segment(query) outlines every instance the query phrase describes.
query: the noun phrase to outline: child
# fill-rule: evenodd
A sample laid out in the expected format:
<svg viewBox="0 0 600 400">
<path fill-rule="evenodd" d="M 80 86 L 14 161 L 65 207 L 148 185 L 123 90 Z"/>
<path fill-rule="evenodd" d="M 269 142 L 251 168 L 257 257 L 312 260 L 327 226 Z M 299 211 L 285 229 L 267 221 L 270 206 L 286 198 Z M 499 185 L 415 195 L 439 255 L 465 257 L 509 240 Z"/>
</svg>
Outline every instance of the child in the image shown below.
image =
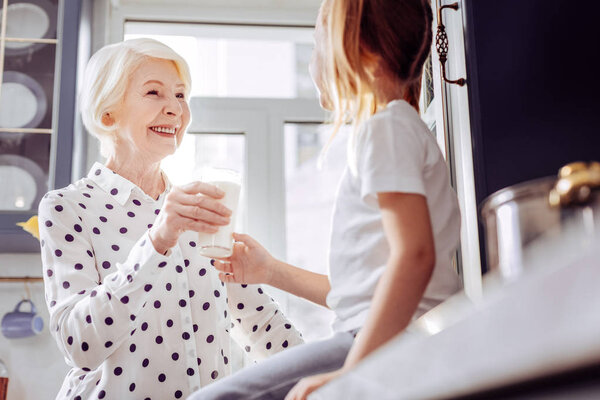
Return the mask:
<svg viewBox="0 0 600 400">
<path fill-rule="evenodd" d="M 192 395 L 190 399 L 304 399 L 309 393 L 343 373 L 407 327 L 411 321 L 455 293 L 460 287 L 458 277 L 452 268 L 451 257 L 458 244 L 460 219 L 456 196 L 450 185 L 446 164 L 433 136 L 419 117 L 418 106 L 422 70 L 431 46 L 431 9 L 428 0 L 324 0 L 317 23 L 311 73 L 319 91 L 322 106 L 334 110 L 336 131 L 350 116 L 355 127 L 349 141 L 348 165 L 339 185 L 333 218 L 328 276 L 302 270 L 275 259 L 250 236 L 237 234 L 234 254 L 223 262 L 214 262 L 222 281 L 230 283 L 266 283 L 330 308 L 335 312 L 334 336 L 328 340 L 301 345 L 277 354 L 258 364 L 213 384 Z"/>
</svg>

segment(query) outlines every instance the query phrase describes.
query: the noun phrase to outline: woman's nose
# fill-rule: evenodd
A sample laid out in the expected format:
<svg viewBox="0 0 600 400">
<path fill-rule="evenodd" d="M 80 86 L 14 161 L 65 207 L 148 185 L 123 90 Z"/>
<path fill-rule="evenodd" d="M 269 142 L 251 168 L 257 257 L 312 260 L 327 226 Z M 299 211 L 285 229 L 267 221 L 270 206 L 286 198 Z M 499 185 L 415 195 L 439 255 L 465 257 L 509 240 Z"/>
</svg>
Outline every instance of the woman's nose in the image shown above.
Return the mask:
<svg viewBox="0 0 600 400">
<path fill-rule="evenodd" d="M 177 98 L 173 98 L 168 100 L 167 101 L 164 108 L 164 110 L 165 114 L 173 116 L 180 116 L 182 113 L 182 107 L 178 99 Z"/>
</svg>

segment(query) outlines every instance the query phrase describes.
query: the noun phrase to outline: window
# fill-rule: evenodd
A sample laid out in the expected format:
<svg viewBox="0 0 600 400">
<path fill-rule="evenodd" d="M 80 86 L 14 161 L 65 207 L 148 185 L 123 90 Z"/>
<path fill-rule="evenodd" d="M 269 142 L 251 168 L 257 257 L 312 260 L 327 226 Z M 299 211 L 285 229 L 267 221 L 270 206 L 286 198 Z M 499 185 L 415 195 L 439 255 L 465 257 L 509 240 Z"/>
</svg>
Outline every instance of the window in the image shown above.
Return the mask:
<svg viewBox="0 0 600 400">
<path fill-rule="evenodd" d="M 175 155 L 167 157 L 163 162 L 162 167 L 172 183 L 176 185 L 185 184 L 197 179 L 202 168 L 207 167 L 228 168 L 239 172 L 244 178 L 246 161 L 245 136 L 241 133 L 217 133 L 195 132 L 188 131 Z M 246 219 L 247 207 L 242 191 L 240 205 L 237 211 L 236 224 L 236 231 L 241 232 L 246 231 Z"/>
<path fill-rule="evenodd" d="M 148 37 L 163 42 L 185 57 L 190 67 L 193 83 L 192 96 L 253 98 L 317 98 L 308 70 L 312 49 L 312 28 L 259 26 L 250 26 L 132 22 L 125 22 L 125 39 Z"/>
<path fill-rule="evenodd" d="M 330 127 L 322 125 L 326 118 L 318 103 L 317 94 L 307 70 L 312 50 L 312 28 L 208 24 L 125 21 L 124 38 L 150 37 L 169 45 L 190 63 L 193 83 L 191 103 L 192 123 L 182 145 L 174 156 L 164 161 L 164 167 L 174 184 L 192 180 L 194 170 L 205 165 L 243 170 L 245 193 L 242 206 L 243 218 L 238 218 L 238 228 L 249 233 L 258 240 L 274 255 L 294 265 L 322 274 L 327 273 L 330 224 L 337 184 L 345 167 L 346 153 L 345 139 L 350 130 L 343 128 L 332 143 L 321 169 L 317 165 L 318 158 L 331 133 Z M 333 312 L 275 289 L 268 290 L 309 341 L 329 336 Z M 430 89 L 422 107 L 423 111 L 433 112 Z"/>
<path fill-rule="evenodd" d="M 317 273 L 327 274 L 329 238 L 336 189 L 345 166 L 346 156 L 346 131 L 341 131 L 332 142 L 320 167 L 318 162 L 323 148 L 328 143 L 332 128 L 328 125 L 305 123 L 286 123 L 284 128 L 285 140 L 285 180 L 286 246 L 287 262 Z M 334 312 L 299 298 L 290 298 L 288 308 L 288 314 L 305 334 L 307 340 L 328 336 L 331 332 L 330 328 Z"/>
<path fill-rule="evenodd" d="M 238 228 L 251 234 L 276 256 L 296 265 L 321 273 L 326 273 L 329 224 L 314 223 L 315 219 L 329 221 L 338 177 L 334 169 L 317 170 L 317 159 L 329 136 L 329 131 L 320 124 L 325 116 L 318 103 L 317 94 L 308 72 L 308 66 L 312 50 L 312 28 L 125 22 L 125 38 L 150 37 L 167 44 L 184 57 L 190 65 L 193 83 L 191 104 L 192 123 L 182 144 L 175 154 L 164 161 L 164 168 L 173 183 L 184 183 L 193 179 L 193 171 L 205 165 L 233 168 L 243 172 L 245 187 L 242 208 L 242 218 L 238 218 Z M 284 311 L 304 333 L 307 341 L 329 336 L 332 314 L 329 310 L 269 287 L 270 294 L 277 299 Z M 318 195 L 306 196 L 310 179 L 322 186 Z M 339 154 L 336 149 L 328 158 L 328 167 Z"/>
</svg>

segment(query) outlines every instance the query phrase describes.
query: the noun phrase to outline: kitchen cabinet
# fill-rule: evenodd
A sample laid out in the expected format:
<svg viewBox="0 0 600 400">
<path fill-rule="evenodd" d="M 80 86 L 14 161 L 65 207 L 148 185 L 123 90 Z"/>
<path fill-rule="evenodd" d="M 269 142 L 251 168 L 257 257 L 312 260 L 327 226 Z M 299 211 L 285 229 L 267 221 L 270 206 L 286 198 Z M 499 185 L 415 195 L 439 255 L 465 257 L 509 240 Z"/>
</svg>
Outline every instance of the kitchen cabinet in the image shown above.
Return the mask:
<svg viewBox="0 0 600 400">
<path fill-rule="evenodd" d="M 487 272 L 483 231 L 479 209 L 484 199 L 501 188 L 532 179 L 556 174 L 559 168 L 568 162 L 600 159 L 600 137 L 597 126 L 600 86 L 594 76 L 596 68 L 596 16 L 600 10 L 598 2 L 585 2 L 577 5 L 565 0 L 519 0 L 485 1 L 463 0 L 457 2 L 457 9 L 445 8 L 439 12 L 441 6 L 456 3 L 445 0 L 433 0 L 436 24 L 441 18 L 448 35 L 448 59 L 445 70 L 450 79 L 466 78 L 466 85 L 460 86 L 443 82 L 439 59 L 433 52 L 434 85 L 439 104 L 437 112 L 437 127 L 444 127 L 440 142 L 446 149 L 463 215 L 463 230 L 461 234 L 461 264 L 466 291 L 477 298 L 481 290 L 481 274 Z"/>
<path fill-rule="evenodd" d="M 45 192 L 54 188 L 66 186 L 71 181 L 73 136 L 75 118 L 76 80 L 81 0 L 4 0 L 1 4 L 2 27 L 0 37 L 0 183 L 0 252 L 34 252 L 39 250 L 39 242 L 15 224 L 37 214 L 38 203 Z"/>
</svg>

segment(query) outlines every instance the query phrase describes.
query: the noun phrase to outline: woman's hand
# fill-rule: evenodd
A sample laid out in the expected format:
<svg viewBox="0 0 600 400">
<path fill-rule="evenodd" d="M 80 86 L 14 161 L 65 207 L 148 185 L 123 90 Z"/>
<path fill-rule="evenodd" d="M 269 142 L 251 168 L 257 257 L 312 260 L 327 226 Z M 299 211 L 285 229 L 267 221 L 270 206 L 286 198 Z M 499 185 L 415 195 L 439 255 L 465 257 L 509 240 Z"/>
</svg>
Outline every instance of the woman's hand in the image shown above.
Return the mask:
<svg viewBox="0 0 600 400">
<path fill-rule="evenodd" d="M 233 237 L 236 242 L 233 247 L 233 252 L 231 256 L 227 258 L 215 260 L 211 262 L 219 272 L 219 277 L 223 282 L 230 283 L 250 284 L 259 283 L 270 283 L 277 260 L 255 240 L 249 235 L 234 233 Z"/>
<path fill-rule="evenodd" d="M 201 182 L 194 182 L 183 186 L 175 186 L 168 194 L 157 219 L 150 230 L 150 238 L 157 252 L 163 254 L 169 249 L 174 246 L 182 233 L 187 230 L 208 233 L 216 233 L 219 226 L 227 225 L 230 221 L 231 211 L 218 201 L 224 196 L 224 192 L 212 185 Z"/>
<path fill-rule="evenodd" d="M 345 371 L 343 368 L 338 370 L 327 373 L 311 376 L 300 380 L 288 393 L 285 398 L 285 400 L 305 400 L 308 395 L 331 381 L 342 375 Z"/>
</svg>

